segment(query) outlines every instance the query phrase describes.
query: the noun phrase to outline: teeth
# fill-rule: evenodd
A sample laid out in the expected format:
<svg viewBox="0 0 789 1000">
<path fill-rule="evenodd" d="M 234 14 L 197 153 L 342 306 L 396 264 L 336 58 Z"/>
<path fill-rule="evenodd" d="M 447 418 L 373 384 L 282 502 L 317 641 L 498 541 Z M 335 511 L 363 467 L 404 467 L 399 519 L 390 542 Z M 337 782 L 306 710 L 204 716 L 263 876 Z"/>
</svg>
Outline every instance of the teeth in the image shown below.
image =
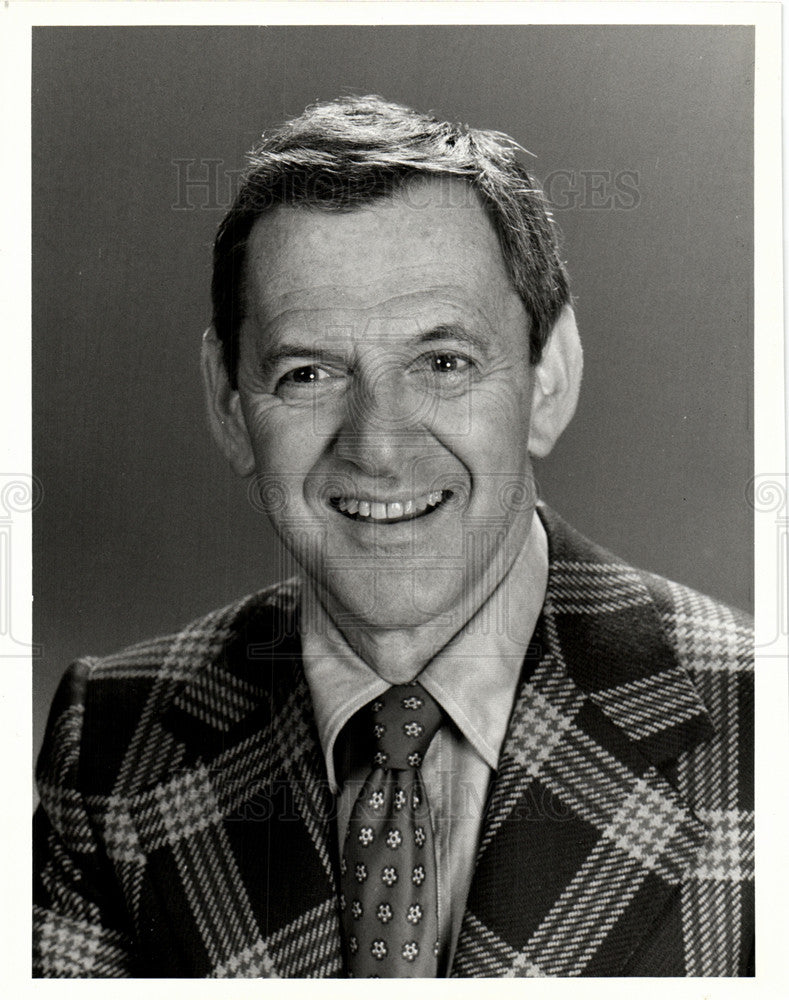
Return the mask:
<svg viewBox="0 0 789 1000">
<path fill-rule="evenodd" d="M 400 519 L 406 516 L 414 516 L 423 512 L 429 507 L 434 507 L 441 503 L 444 496 L 443 491 L 438 490 L 404 501 L 384 502 L 345 497 L 337 498 L 336 505 L 339 510 L 351 515 L 357 514 L 361 517 L 379 521 Z"/>
</svg>

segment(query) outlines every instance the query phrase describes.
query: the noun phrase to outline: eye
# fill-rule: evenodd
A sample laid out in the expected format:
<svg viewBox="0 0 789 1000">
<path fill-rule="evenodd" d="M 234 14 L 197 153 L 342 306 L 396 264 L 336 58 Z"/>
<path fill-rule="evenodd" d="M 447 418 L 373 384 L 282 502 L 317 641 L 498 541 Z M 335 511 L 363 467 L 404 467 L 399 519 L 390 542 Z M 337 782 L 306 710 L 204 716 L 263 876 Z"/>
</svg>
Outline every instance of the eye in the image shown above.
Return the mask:
<svg viewBox="0 0 789 1000">
<path fill-rule="evenodd" d="M 436 391 L 458 391 L 466 388 L 476 371 L 476 365 L 468 356 L 451 350 L 440 350 L 426 353 L 418 358 L 412 367 L 412 371 L 425 382 L 426 386 Z"/>
<path fill-rule="evenodd" d="M 342 390 L 347 372 L 340 367 L 321 361 L 304 362 L 286 370 L 278 377 L 274 376 L 274 394 L 293 404 L 307 403 Z"/>
<path fill-rule="evenodd" d="M 431 354 L 429 358 L 432 371 L 443 374 L 461 374 L 467 372 L 471 365 L 470 360 L 464 356 L 449 352 Z"/>
<path fill-rule="evenodd" d="M 316 365 L 303 365 L 288 372 L 279 379 L 278 385 L 309 385 L 325 379 L 330 378 L 329 373 L 324 369 Z"/>
<path fill-rule="evenodd" d="M 478 371 L 476 363 L 466 355 L 451 349 L 440 349 L 428 351 L 416 358 L 410 367 L 410 374 L 422 391 L 438 397 L 448 398 L 465 394 L 469 391 Z"/>
</svg>

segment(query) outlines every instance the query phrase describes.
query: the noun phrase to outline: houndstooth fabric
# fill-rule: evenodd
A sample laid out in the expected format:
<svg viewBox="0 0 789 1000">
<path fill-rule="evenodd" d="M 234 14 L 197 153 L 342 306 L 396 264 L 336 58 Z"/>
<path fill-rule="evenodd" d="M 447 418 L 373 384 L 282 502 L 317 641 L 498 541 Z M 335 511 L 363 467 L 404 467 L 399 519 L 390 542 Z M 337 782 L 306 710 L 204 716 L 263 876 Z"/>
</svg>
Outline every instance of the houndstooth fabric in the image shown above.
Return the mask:
<svg viewBox="0 0 789 1000">
<path fill-rule="evenodd" d="M 546 508 L 539 507 L 549 538 L 550 568 L 546 601 L 527 656 L 486 814 L 476 868 L 452 969 L 454 976 L 732 976 L 752 973 L 753 897 L 751 639 L 745 616 L 676 584 L 634 570 L 583 539 Z M 335 813 L 301 664 L 295 586 L 285 583 L 200 619 L 176 635 L 132 647 L 112 657 L 80 660 L 70 668 L 56 695 L 38 769 L 41 802 L 35 817 L 34 975 L 46 977 L 332 977 L 345 975 L 341 949 Z"/>
</svg>

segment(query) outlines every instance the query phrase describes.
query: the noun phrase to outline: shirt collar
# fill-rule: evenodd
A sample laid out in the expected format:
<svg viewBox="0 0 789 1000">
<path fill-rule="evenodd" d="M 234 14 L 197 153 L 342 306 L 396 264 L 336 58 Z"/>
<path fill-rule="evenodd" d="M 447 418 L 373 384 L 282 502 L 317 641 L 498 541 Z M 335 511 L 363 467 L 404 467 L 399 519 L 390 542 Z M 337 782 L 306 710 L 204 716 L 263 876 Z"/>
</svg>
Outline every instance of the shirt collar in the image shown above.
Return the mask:
<svg viewBox="0 0 789 1000">
<path fill-rule="evenodd" d="M 493 593 L 457 635 L 420 672 L 418 680 L 438 702 L 489 767 L 496 769 L 525 653 L 543 605 L 548 575 L 548 546 L 544 528 L 535 511 L 527 540 L 510 570 Z M 300 625 L 303 663 L 330 785 L 335 793 L 338 789 L 334 765 L 334 748 L 338 735 L 349 719 L 363 706 L 389 688 L 389 683 L 377 675 L 350 647 L 321 604 L 308 582 L 304 581 Z"/>
</svg>

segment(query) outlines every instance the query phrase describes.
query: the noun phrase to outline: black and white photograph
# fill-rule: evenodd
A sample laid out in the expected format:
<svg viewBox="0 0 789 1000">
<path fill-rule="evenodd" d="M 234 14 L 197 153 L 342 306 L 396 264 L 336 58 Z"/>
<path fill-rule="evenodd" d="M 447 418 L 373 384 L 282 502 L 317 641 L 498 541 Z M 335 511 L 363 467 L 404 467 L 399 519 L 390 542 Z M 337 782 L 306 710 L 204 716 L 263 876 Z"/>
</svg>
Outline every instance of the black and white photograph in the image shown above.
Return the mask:
<svg viewBox="0 0 789 1000">
<path fill-rule="evenodd" d="M 755 207 L 776 176 L 760 188 L 755 132 L 761 120 L 757 24 L 738 3 L 721 23 L 690 23 L 473 23 L 305 23 L 297 17 L 254 23 L 31 23 L 30 33 L 30 357 L 32 470 L 15 502 L 32 516 L 32 631 L 28 654 L 33 756 L 32 979 L 752 978 L 760 974 L 755 885 L 754 658 L 775 676 L 780 642 L 758 659 L 754 546 L 760 518 L 786 526 L 771 497 L 789 509 L 781 466 L 759 466 L 755 328 L 784 342 L 763 320 Z"/>
</svg>

